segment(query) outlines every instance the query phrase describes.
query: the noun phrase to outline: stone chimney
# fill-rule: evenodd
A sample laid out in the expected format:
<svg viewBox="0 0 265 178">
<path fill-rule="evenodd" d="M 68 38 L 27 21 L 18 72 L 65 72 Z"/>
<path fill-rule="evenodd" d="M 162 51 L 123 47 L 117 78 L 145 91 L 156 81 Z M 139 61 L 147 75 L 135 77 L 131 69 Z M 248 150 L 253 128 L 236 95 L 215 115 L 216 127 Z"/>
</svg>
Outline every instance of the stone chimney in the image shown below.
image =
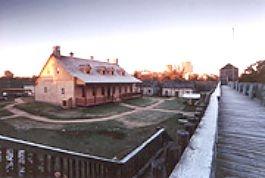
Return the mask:
<svg viewBox="0 0 265 178">
<path fill-rule="evenodd" d="M 90 59 L 93 60 L 94 60 L 94 56 L 90 56 Z"/>
<path fill-rule="evenodd" d="M 54 46 L 53 49 L 53 55 L 58 56 L 56 57 L 60 57 L 60 46 Z"/>
<path fill-rule="evenodd" d="M 71 52 L 69 53 L 70 57 L 73 57 L 75 55 L 73 54 L 75 53 Z"/>
<path fill-rule="evenodd" d="M 107 59 L 107 63 L 111 62 L 110 61 L 110 59 Z"/>
<path fill-rule="evenodd" d="M 117 66 L 118 64 L 118 58 L 116 58 L 115 63 Z"/>
</svg>

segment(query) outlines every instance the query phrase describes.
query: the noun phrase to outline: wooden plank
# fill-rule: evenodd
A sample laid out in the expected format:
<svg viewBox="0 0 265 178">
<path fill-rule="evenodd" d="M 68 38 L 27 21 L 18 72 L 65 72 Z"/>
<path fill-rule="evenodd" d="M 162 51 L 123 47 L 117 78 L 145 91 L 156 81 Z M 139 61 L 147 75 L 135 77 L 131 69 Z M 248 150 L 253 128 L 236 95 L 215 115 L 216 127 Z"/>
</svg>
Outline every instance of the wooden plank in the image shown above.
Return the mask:
<svg viewBox="0 0 265 178">
<path fill-rule="evenodd" d="M 222 89 L 222 96 L 220 104 L 220 112 L 218 125 L 218 129 L 217 160 L 217 166 L 216 177 L 252 177 L 265 177 L 265 134 L 264 130 L 265 126 L 265 108 L 260 103 L 229 88 L 225 86 Z"/>
</svg>

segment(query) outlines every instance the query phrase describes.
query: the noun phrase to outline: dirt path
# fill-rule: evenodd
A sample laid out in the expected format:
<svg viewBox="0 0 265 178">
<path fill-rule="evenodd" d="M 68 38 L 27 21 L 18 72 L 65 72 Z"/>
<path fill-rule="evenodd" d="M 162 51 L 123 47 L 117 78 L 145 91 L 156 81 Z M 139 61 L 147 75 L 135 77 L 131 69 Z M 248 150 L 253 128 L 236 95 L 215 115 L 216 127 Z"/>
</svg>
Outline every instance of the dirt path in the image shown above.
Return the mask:
<svg viewBox="0 0 265 178">
<path fill-rule="evenodd" d="M 4 120 L 13 118 L 20 117 L 17 115 L 12 115 L 8 116 L 4 116 L 0 118 L 0 120 Z"/>
<path fill-rule="evenodd" d="M 185 112 L 173 110 L 157 109 L 153 109 L 157 106 L 165 101 L 166 100 L 162 100 L 162 99 L 155 103 L 149 106 L 145 107 L 134 106 L 123 103 L 121 104 L 135 110 L 129 111 L 115 115 L 106 117 L 91 119 L 80 119 L 66 120 L 50 119 L 46 117 L 34 115 L 16 108 L 14 107 L 15 105 L 23 103 L 23 100 L 22 100 L 18 98 L 18 99 L 15 100 L 15 103 L 11 104 L 6 106 L 5 109 L 14 114 L 13 117 L 6 117 L 1 119 L 5 119 L 19 117 L 17 116 L 28 118 L 36 121 L 48 123 L 70 124 L 73 123 L 88 123 L 99 122 L 117 119 L 134 113 L 147 110 L 151 110 L 164 112 L 179 113 L 188 114 Z"/>
</svg>

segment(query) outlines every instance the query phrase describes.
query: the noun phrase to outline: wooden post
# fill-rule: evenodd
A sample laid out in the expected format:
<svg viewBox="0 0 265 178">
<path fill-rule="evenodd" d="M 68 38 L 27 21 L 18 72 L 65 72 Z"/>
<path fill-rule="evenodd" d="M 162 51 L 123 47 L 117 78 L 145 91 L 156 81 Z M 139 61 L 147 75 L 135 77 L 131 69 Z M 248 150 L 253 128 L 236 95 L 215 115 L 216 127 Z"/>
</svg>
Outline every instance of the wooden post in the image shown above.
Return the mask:
<svg viewBox="0 0 265 178">
<path fill-rule="evenodd" d="M 86 178 L 90 177 L 88 175 L 88 170 L 87 161 L 83 161 L 84 167 L 84 177 Z"/>
<path fill-rule="evenodd" d="M 182 129 L 185 129 L 184 125 L 189 121 L 185 119 L 178 119 L 178 123 Z"/>
<path fill-rule="evenodd" d="M 43 155 L 44 159 L 43 157 L 44 161 L 44 165 L 43 163 L 44 169 L 44 175 L 47 176 L 49 175 L 49 168 L 48 170 L 49 166 L 48 168 L 49 164 L 49 159 L 48 161 L 49 158 L 47 154 L 45 154 Z"/>
<path fill-rule="evenodd" d="M 189 132 L 189 137 L 190 139 L 195 131 L 195 127 L 196 128 L 195 124 L 193 124 L 189 122 L 185 123 L 184 126 L 185 130 Z"/>
<path fill-rule="evenodd" d="M 34 177 L 33 175 L 35 175 L 34 172 L 35 171 L 34 168 L 34 154 L 28 151 L 26 151 L 25 154 L 25 174 L 27 178 Z"/>
<path fill-rule="evenodd" d="M 73 176 L 73 172 L 72 159 L 71 158 L 67 158 L 67 174 L 68 178 L 72 178 Z"/>
<path fill-rule="evenodd" d="M 65 175 L 64 170 L 65 170 L 64 167 L 64 158 L 63 157 L 59 157 L 59 165 L 60 169 L 59 167 L 60 171 L 59 172 L 61 173 L 61 177 L 63 177 L 64 173 Z"/>
<path fill-rule="evenodd" d="M 189 117 L 188 120 L 190 123 L 195 124 L 196 128 L 197 127 L 200 121 L 198 117 Z"/>
<path fill-rule="evenodd" d="M 171 173 L 178 161 L 178 157 L 179 157 L 178 153 L 178 149 L 177 145 L 172 142 L 173 143 L 170 143 L 166 149 L 164 149 L 166 156 L 166 162 L 165 160 L 166 166 L 167 175 L 168 177 L 170 173 Z"/>
<path fill-rule="evenodd" d="M 189 132 L 188 132 L 184 130 L 178 130 L 177 133 L 177 143 L 181 148 L 181 154 L 183 153 L 185 149 L 188 144 L 189 138 Z"/>
<path fill-rule="evenodd" d="M 1 164 L 1 175 L 0 173 L 1 177 L 4 176 L 2 177 L 6 176 L 6 148 L 1 148 L 1 157 L 2 155 Z"/>
<path fill-rule="evenodd" d="M 14 176 L 18 176 L 18 150 L 14 149 L 13 149 L 13 161 L 12 159 L 13 163 L 13 167 L 14 165 L 13 170 L 13 174 Z"/>
<path fill-rule="evenodd" d="M 32 169 L 33 173 L 34 178 L 35 177 L 39 175 L 39 169 L 38 168 L 39 164 L 38 157 L 36 153 L 31 153 L 33 154 L 32 157 L 33 163 L 32 161 L 32 165 L 33 171 Z"/>
<path fill-rule="evenodd" d="M 55 172 L 55 169 L 56 159 L 52 154 L 50 157 L 50 176 L 54 176 Z"/>
<path fill-rule="evenodd" d="M 72 176 L 75 178 L 77 174 L 75 173 L 77 172 L 76 167 L 76 160 L 74 159 L 72 159 Z"/>
<path fill-rule="evenodd" d="M 76 167 L 76 173 L 77 173 L 76 177 L 81 177 L 81 162 L 82 161 L 78 160 L 77 160 L 76 164 L 77 162 Z"/>
</svg>

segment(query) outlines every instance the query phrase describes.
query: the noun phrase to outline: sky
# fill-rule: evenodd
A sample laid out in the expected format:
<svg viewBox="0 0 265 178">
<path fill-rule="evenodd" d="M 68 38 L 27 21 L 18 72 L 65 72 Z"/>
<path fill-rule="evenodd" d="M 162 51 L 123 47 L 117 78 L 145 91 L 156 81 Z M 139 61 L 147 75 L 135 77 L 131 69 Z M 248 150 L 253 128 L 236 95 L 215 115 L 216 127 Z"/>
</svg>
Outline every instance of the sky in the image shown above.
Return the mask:
<svg viewBox="0 0 265 178">
<path fill-rule="evenodd" d="M 244 68 L 258 60 L 265 59 L 265 0 L 151 0 L 44 0 L 0 0 L 0 76 L 6 70 L 10 70 L 17 76 L 27 76 L 38 75 L 42 67 L 52 52 L 52 47 L 56 45 L 61 46 L 62 55 L 67 55 L 72 51 L 76 57 L 87 58 L 93 56 L 97 59 L 104 61 L 108 58 L 118 58 L 121 66 L 131 73 L 135 70 L 144 70 L 163 71 L 167 64 L 177 65 L 183 61 L 191 61 L 194 67 L 194 71 L 200 73 L 209 73 L 218 74 L 219 69 L 229 62 L 238 67 L 241 73 Z M 234 27 L 234 36 L 232 29 Z"/>
</svg>

